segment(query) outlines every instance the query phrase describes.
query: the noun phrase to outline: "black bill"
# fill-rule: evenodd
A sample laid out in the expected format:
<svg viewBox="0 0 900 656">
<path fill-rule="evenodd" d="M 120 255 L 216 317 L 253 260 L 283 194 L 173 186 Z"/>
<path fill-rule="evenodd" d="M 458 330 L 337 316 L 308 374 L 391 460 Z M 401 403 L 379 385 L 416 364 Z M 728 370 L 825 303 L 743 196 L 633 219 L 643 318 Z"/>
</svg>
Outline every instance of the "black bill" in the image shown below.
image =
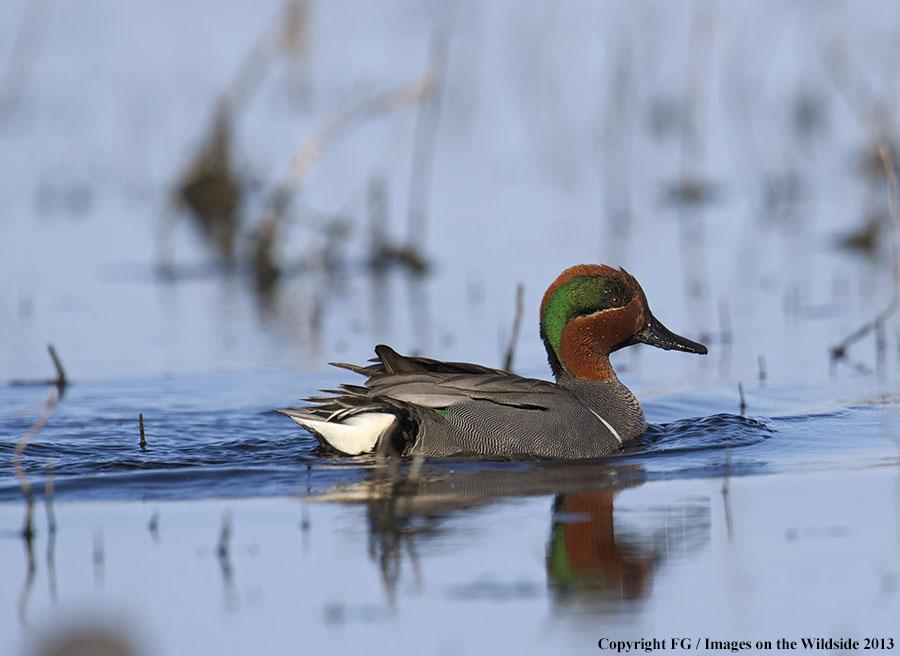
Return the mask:
<svg viewBox="0 0 900 656">
<path fill-rule="evenodd" d="M 669 330 L 651 315 L 650 320 L 646 327 L 634 337 L 634 341 L 640 342 L 666 350 L 677 350 L 700 354 L 707 354 L 708 350 L 706 346 L 678 335 Z"/>
</svg>

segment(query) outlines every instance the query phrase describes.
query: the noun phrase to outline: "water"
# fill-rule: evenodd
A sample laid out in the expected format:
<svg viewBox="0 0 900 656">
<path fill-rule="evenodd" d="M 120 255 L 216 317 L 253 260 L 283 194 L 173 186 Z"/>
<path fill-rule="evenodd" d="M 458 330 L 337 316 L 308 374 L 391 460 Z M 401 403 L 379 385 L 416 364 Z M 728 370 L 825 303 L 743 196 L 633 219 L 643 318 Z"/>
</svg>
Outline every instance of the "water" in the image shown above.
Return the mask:
<svg viewBox="0 0 900 656">
<path fill-rule="evenodd" d="M 267 390 L 276 398 L 280 389 L 286 400 L 297 383 L 293 375 L 257 374 L 251 377 L 187 377 L 176 380 L 109 385 L 85 383 L 68 389 L 49 423 L 28 446 L 22 461 L 40 491 L 50 473 L 57 499 L 89 500 L 157 500 L 190 498 L 319 495 L 335 487 L 366 480 L 383 470 L 374 457 L 347 459 L 319 453 L 315 439 L 266 406 L 244 404 L 230 396 L 248 386 Z M 432 460 L 424 464 L 423 477 L 436 485 L 447 477 L 458 487 L 471 474 L 473 486 L 483 485 L 497 496 L 549 493 L 569 485 L 587 489 L 611 476 L 628 482 L 680 478 L 738 476 L 769 473 L 816 471 L 842 467 L 849 458 L 854 467 L 867 468 L 893 464 L 898 454 L 893 437 L 897 422 L 893 405 L 863 405 L 785 416 L 740 416 L 712 403 L 675 399 L 657 414 L 655 402 L 645 404 L 650 419 L 670 412 L 696 416 L 651 425 L 641 442 L 619 454 L 578 465 L 562 462 L 500 463 Z M 2 408 L 6 436 L 25 435 L 35 416 L 13 414 L 15 408 L 36 407 L 44 390 L 14 387 L 10 406 Z M 21 500 L 20 486 L 8 468 L 0 486 L 0 503 Z M 3 461 L 11 462 L 15 440 L 6 438 L 0 446 Z M 144 415 L 146 446 L 141 448 L 138 414 Z M 199 398 L 187 398 L 199 386 L 207 391 Z M 139 390 L 150 391 L 154 401 L 144 398 Z"/>
<path fill-rule="evenodd" d="M 761 642 L 808 637 L 895 638 L 900 584 L 900 418 L 896 409 L 900 364 L 896 319 L 851 347 L 845 362 L 832 362 L 828 350 L 887 304 L 893 289 L 884 173 L 873 153 L 894 134 L 896 7 L 888 3 L 502 3 L 310 2 L 287 53 L 277 49 L 249 86 L 238 84 L 266 27 L 285 23 L 279 3 L 222 6 L 202 0 L 169 5 L 41 4 L 35 0 L 0 7 L 0 69 L 13 60 L 21 76 L 0 80 L 0 432 L 0 654 L 47 653 L 47 641 L 88 631 L 125 642 L 141 653 L 596 653 L 598 639 L 683 638 L 709 652 L 705 640 Z M 671 329 L 711 347 L 707 357 L 636 347 L 614 354 L 614 368 L 643 403 L 651 427 L 640 444 L 606 458 L 584 462 L 426 461 L 418 472 L 409 463 L 323 456 L 295 422 L 271 410 L 354 378 L 327 361 L 363 362 L 380 342 L 404 352 L 499 366 L 512 328 L 516 282 L 524 283 L 524 313 L 513 368 L 524 376 L 549 376 L 535 321 L 542 292 L 562 269 L 579 261 L 623 265 L 641 281 L 655 315 Z M 415 176 L 429 121 L 408 105 L 362 117 L 328 143 L 294 194 L 270 255 L 283 273 L 271 286 L 259 277 L 259 243 L 270 202 L 294 155 L 346 107 L 422 78 L 438 30 L 448 38 L 430 181 Z M 209 130 L 216 101 L 227 93 L 235 102 L 231 145 L 241 221 L 229 266 L 173 199 L 180 177 Z M 11 464 L 15 447 L 46 405 L 53 370 L 45 344 L 54 343 L 71 382 L 21 457 L 36 497 L 33 540 L 21 537 L 26 508 Z M 418 243 L 430 266 L 427 275 L 369 265 L 380 206 L 391 244 Z M 840 246 L 855 234 L 870 220 L 877 229 L 868 249 Z M 421 205 L 426 188 L 426 230 L 408 235 L 407 214 Z M 30 7 L 39 11 L 24 46 L 14 44 Z"/>
<path fill-rule="evenodd" d="M 25 465 L 41 498 L 47 463 L 52 462 L 57 532 L 49 532 L 44 506 L 37 504 L 32 576 L 19 534 L 24 512 L 17 483 L 8 475 L 0 488 L 0 515 L 5 532 L 0 551 L 12 574 L 4 587 L 5 625 L 24 642 L 86 626 L 119 635 L 152 653 L 274 651 L 296 644 L 327 650 L 474 652 L 512 648 L 529 653 L 594 651 L 598 639 L 633 640 L 649 636 L 723 640 L 771 640 L 817 636 L 893 636 L 897 606 L 898 415 L 892 402 L 881 399 L 796 414 L 742 416 L 722 410 L 737 399 L 699 393 L 659 397 L 645 405 L 651 420 L 675 414 L 699 416 L 652 425 L 640 446 L 591 462 L 492 462 L 430 461 L 413 477 L 406 462 L 390 468 L 371 460 L 316 456 L 314 441 L 286 418 L 258 404 L 242 406 L 237 389 L 289 396 L 298 376 L 260 373 L 252 377 L 213 376 L 119 385 L 120 400 L 110 404 L 114 386 L 85 383 L 68 389 L 53 418 L 26 451 Z M 811 393 L 764 388 L 749 397 L 757 404 L 770 397 L 772 409 L 808 401 Z M 12 406 L 41 400 L 43 390 L 16 388 Z M 138 444 L 137 407 L 145 407 L 146 452 Z M 11 418 L 5 407 L 4 429 L 22 430 L 31 417 Z M 154 389 L 154 403 L 139 391 Z M 201 385 L 209 394 L 187 395 Z M 13 445 L 4 439 L 4 461 Z"/>
</svg>

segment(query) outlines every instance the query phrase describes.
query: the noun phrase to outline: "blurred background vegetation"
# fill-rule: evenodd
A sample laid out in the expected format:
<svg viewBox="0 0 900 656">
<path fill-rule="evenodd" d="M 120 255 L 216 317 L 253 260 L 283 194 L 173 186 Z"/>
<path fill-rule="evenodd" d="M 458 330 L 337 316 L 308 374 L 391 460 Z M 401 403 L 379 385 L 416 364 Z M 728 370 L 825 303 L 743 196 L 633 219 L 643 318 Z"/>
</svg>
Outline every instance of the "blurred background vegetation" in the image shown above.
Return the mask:
<svg viewBox="0 0 900 656">
<path fill-rule="evenodd" d="M 651 361 L 654 375 L 754 376 L 765 359 L 768 374 L 795 381 L 829 371 L 828 349 L 891 298 L 889 221 L 881 147 L 894 159 L 900 23 L 897 5 L 889 2 L 495 2 L 320 2 L 309 0 L 220 5 L 209 0 L 160 4 L 12 0 L 0 8 L 0 272 L 0 368 L 8 378 L 41 376 L 49 369 L 44 344 L 53 342 L 71 370 L 85 377 L 317 367 L 337 354 L 359 360 L 379 341 L 441 357 L 502 364 L 516 310 L 516 284 L 522 282 L 525 320 L 515 366 L 531 374 L 544 369 L 535 316 L 542 291 L 563 267 L 583 261 L 624 265 L 643 282 L 655 312 L 676 330 L 713 343 L 712 364 L 631 355 L 623 368 Z M 875 366 L 870 351 L 863 351 L 863 367 Z"/>
</svg>

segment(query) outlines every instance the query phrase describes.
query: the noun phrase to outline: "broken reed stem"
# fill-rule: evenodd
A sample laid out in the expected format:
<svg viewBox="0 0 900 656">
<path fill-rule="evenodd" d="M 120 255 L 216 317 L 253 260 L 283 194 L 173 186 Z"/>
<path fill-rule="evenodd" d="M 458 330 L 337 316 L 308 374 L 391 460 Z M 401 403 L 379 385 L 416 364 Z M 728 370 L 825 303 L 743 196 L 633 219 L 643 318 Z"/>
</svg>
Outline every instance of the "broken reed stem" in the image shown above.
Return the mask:
<svg viewBox="0 0 900 656">
<path fill-rule="evenodd" d="M 739 382 L 738 387 L 740 402 L 740 414 L 743 416 L 745 413 L 746 408 L 746 404 L 743 386 L 743 382 Z"/>
<path fill-rule="evenodd" d="M 336 109 L 321 127 L 306 139 L 296 151 L 292 160 L 280 183 L 270 196 L 268 205 L 273 220 L 277 221 L 283 216 L 294 191 L 305 183 L 314 167 L 321 158 L 329 145 L 346 129 L 358 119 L 370 118 L 418 104 L 431 95 L 437 87 L 438 77 L 435 71 L 428 70 L 422 78 L 412 83 L 391 91 L 382 93 L 368 99 L 345 102 L 343 106 Z"/>
<path fill-rule="evenodd" d="M 892 297 L 887 306 L 872 319 L 864 324 L 831 349 L 831 357 L 836 360 L 845 357 L 847 348 L 873 330 L 881 326 L 900 306 L 900 199 L 898 199 L 898 184 L 896 172 L 891 153 L 885 145 L 880 145 L 879 153 L 885 172 L 888 189 L 888 202 L 891 221 L 892 247 L 893 291 Z"/>
<path fill-rule="evenodd" d="M 503 369 L 511 372 L 515 348 L 518 339 L 523 311 L 523 302 L 524 288 L 523 284 L 519 282 L 516 289 L 516 311 L 514 319 L 508 347 L 506 353 Z"/>
<path fill-rule="evenodd" d="M 39 386 L 52 385 L 56 387 L 60 397 L 64 392 L 66 387 L 69 383 L 60 359 L 53 345 L 48 343 L 47 348 L 55 369 L 56 369 L 56 378 L 52 379 L 30 380 L 14 380 L 9 383 L 12 386 Z"/>
<path fill-rule="evenodd" d="M 33 489 L 21 462 L 24 451 L 30 441 L 42 428 L 50 418 L 58 400 L 58 392 L 56 388 L 51 388 L 46 405 L 41 415 L 18 441 L 14 449 L 12 460 L 13 470 L 27 503 L 25 524 L 22 532 L 25 537 L 29 539 L 33 536 Z"/>
<path fill-rule="evenodd" d="M 68 380 L 65 371 L 53 345 L 49 343 L 47 347 L 57 373 L 57 378 L 51 382 L 57 386 L 61 390 L 67 386 Z"/>
<path fill-rule="evenodd" d="M 142 451 L 146 450 L 146 442 L 145 435 L 143 418 L 143 414 L 139 412 L 139 418 L 140 440 L 139 445 Z"/>
</svg>

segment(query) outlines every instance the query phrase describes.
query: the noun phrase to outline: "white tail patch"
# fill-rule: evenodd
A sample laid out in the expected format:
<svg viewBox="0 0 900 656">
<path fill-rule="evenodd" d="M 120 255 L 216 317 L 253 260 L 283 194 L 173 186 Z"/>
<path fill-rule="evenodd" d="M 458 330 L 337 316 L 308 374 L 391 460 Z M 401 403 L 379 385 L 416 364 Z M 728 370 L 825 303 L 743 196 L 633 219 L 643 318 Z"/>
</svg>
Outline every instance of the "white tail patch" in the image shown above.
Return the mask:
<svg viewBox="0 0 900 656">
<path fill-rule="evenodd" d="M 291 414 L 289 416 L 306 429 L 319 436 L 335 449 L 349 455 L 355 455 L 372 451 L 380 438 L 396 422 L 396 417 L 389 413 L 366 412 L 352 415 L 340 422 L 312 419 Z"/>
</svg>

